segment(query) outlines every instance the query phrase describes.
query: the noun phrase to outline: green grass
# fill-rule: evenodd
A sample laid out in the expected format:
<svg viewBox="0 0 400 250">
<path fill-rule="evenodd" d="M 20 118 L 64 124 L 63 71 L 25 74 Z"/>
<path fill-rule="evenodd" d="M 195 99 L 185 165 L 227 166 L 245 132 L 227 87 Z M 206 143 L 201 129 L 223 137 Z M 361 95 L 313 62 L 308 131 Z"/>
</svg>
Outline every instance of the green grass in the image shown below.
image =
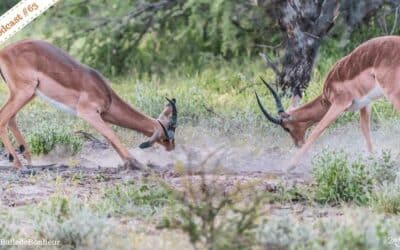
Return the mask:
<svg viewBox="0 0 400 250">
<path fill-rule="evenodd" d="M 91 210 L 89 206 L 76 199 L 69 199 L 65 197 L 54 197 L 35 207 L 32 212 L 32 218 L 34 225 L 34 230 L 38 239 L 46 239 L 59 241 L 64 246 L 79 247 L 93 245 L 103 237 L 105 236 L 102 234 L 109 230 L 105 216 L 98 215 Z"/>
<path fill-rule="evenodd" d="M 341 216 L 334 218 L 316 217 L 311 221 L 306 218 L 301 219 L 291 215 L 271 216 L 265 223 L 261 225 L 260 240 L 265 249 L 357 249 L 393 249 L 394 245 L 390 241 L 391 237 L 396 238 L 399 229 L 398 222 L 398 218 L 386 218 L 368 213 L 364 210 L 355 208 L 347 208 L 341 211 Z"/>
<path fill-rule="evenodd" d="M 400 214 L 400 189 L 398 185 L 398 169 L 399 164 L 388 151 L 383 151 L 380 157 L 364 159 L 359 156 L 355 158 L 351 159 L 349 154 L 343 152 L 331 151 L 327 151 L 315 157 L 313 164 L 313 175 L 315 183 L 310 191 L 314 194 L 313 200 L 323 203 L 353 203 L 363 206 L 369 206 L 379 213 Z"/>
<path fill-rule="evenodd" d="M 252 246 L 263 249 L 391 249 L 390 239 L 396 239 L 400 236 L 399 205 L 399 188 L 389 173 L 395 173 L 393 166 L 397 166 L 397 161 L 387 152 L 375 160 L 361 158 L 353 163 L 344 152 L 335 153 L 331 152 L 321 156 L 316 167 L 333 191 L 334 203 L 322 204 L 316 203 L 314 194 L 322 187 L 320 182 L 310 185 L 297 184 L 293 186 L 281 183 L 272 194 L 265 191 L 265 186 L 256 181 L 251 185 L 244 183 L 224 183 L 214 182 L 211 176 L 204 176 L 204 182 L 194 175 L 192 181 L 183 180 L 178 189 L 172 189 L 177 183 L 172 186 L 156 177 L 145 179 L 134 178 L 134 182 L 129 181 L 117 184 L 96 186 L 94 195 L 92 188 L 71 190 L 60 189 L 59 193 L 47 197 L 41 202 L 14 208 L 2 207 L 0 229 L 0 237 L 4 237 L 58 240 L 66 247 L 99 249 L 112 247 L 121 250 L 125 244 L 134 244 L 139 247 L 147 241 L 156 239 L 162 242 L 170 242 L 163 248 L 168 249 L 197 242 L 196 246 L 211 246 L 215 249 L 246 249 Z M 367 194 L 352 186 L 359 184 L 361 175 L 372 187 Z M 180 234 L 180 242 L 171 242 L 170 235 Z M 381 179 L 379 181 L 370 181 L 372 177 Z M 332 176 L 336 178 L 337 182 L 330 182 Z M 160 237 L 165 233 L 169 234 L 168 238 Z M 342 190 L 337 189 L 337 183 L 341 184 Z M 58 179 L 57 184 L 61 185 L 63 181 Z M 341 206 L 337 206 L 337 200 L 341 202 Z M 218 175 L 216 180 L 223 180 Z M 186 182 L 192 186 L 184 186 Z M 374 172 L 376 165 L 379 169 Z"/>
<path fill-rule="evenodd" d="M 137 216 L 149 218 L 157 213 L 161 213 L 165 207 L 171 206 L 174 202 L 174 200 L 169 190 L 158 184 L 149 182 L 143 183 L 139 181 L 139 183 L 132 183 L 118 184 L 106 190 L 102 196 L 101 202 L 96 205 L 97 210 L 104 214 L 111 216 Z"/>
<path fill-rule="evenodd" d="M 64 145 L 68 147 L 68 151 L 72 154 L 79 152 L 82 147 L 83 142 L 81 138 L 73 134 L 73 131 L 67 129 L 55 123 L 43 122 L 33 128 L 29 133 L 27 137 L 27 141 L 30 147 L 32 153 L 36 155 L 46 154 L 50 152 L 57 145 Z"/>
<path fill-rule="evenodd" d="M 376 211 L 380 213 L 392 214 L 399 215 L 400 213 L 400 188 L 398 183 L 393 183 L 389 184 L 384 184 L 384 185 L 377 188 L 376 189 L 372 195 L 371 201 L 371 205 L 374 209 Z"/>
<path fill-rule="evenodd" d="M 347 202 L 351 201 L 360 204 L 365 204 L 368 200 L 369 194 L 372 187 L 372 178 L 368 175 L 367 166 L 360 159 L 353 162 L 349 161 L 348 155 L 342 152 L 330 152 L 328 151 L 315 158 L 313 162 L 313 175 L 316 184 L 315 191 L 315 197 L 319 202 L 324 203 L 332 202 L 337 203 L 342 201 Z"/>
<path fill-rule="evenodd" d="M 381 157 L 377 157 L 368 159 L 369 171 L 371 177 L 375 185 L 380 185 L 389 183 L 393 183 L 396 179 L 399 171 L 399 164 L 398 160 L 393 157 L 393 153 L 390 151 L 383 150 L 380 156 Z"/>
</svg>

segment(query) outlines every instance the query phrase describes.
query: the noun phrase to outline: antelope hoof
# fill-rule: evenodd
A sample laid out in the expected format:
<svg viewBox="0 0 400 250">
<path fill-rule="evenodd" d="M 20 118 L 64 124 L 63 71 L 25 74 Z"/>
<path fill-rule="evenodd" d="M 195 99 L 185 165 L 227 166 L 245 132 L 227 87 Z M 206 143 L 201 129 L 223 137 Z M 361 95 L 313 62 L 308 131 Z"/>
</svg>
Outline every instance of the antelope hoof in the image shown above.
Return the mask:
<svg viewBox="0 0 400 250">
<path fill-rule="evenodd" d="M 126 160 L 125 160 L 123 165 L 122 168 L 122 169 L 127 170 L 144 170 L 144 165 L 140 163 L 140 162 L 133 158 L 131 158 Z"/>
<path fill-rule="evenodd" d="M 19 153 L 22 154 L 25 152 L 25 148 L 24 145 L 21 144 L 18 149 Z"/>
<path fill-rule="evenodd" d="M 7 156 L 9 161 L 12 162 L 14 161 L 14 158 L 12 154 L 10 153 L 9 152 L 8 156 Z"/>
</svg>

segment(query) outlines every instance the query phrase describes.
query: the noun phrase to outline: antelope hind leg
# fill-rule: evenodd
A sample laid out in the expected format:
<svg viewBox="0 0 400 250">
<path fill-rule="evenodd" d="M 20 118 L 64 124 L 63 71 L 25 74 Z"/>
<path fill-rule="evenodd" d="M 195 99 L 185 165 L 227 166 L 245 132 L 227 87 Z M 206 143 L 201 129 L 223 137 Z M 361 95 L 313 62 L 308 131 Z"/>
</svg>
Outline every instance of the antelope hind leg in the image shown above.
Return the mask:
<svg viewBox="0 0 400 250">
<path fill-rule="evenodd" d="M 29 147 L 26 142 L 19 129 L 18 128 L 16 120 L 16 116 L 13 116 L 10 120 L 8 124 L 8 126 L 13 134 L 15 138 L 20 146 L 19 147 L 20 153 L 22 153 L 24 157 L 28 162 L 29 165 L 32 165 L 32 160 L 30 151 Z"/>
</svg>

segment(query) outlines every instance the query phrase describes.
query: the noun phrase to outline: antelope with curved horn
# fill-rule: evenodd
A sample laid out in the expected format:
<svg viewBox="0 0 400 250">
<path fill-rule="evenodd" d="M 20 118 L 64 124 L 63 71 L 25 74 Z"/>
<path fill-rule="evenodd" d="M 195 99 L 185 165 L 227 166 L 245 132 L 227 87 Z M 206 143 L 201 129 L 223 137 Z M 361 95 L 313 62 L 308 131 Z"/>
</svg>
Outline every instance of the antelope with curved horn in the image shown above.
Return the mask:
<svg viewBox="0 0 400 250">
<path fill-rule="evenodd" d="M 149 148 L 155 143 L 163 145 L 168 151 L 175 149 L 175 131 L 177 124 L 177 115 L 176 100 L 167 98 L 168 104 L 157 119 L 153 119 L 133 108 L 119 97 L 111 88 L 103 76 L 93 69 L 79 63 L 63 51 L 44 41 L 26 40 L 9 45 L 0 51 L 0 74 L 6 83 L 9 90 L 9 97 L 0 111 L 0 136 L 15 168 L 20 168 L 22 165 L 13 146 L 10 141 L 7 134 L 7 127 L 11 130 L 20 146 L 20 150 L 31 166 L 31 157 L 29 149 L 17 126 L 15 114 L 36 96 L 40 97 L 56 107 L 73 114 L 83 119 L 105 137 L 115 149 L 122 159 L 125 166 L 134 169 L 139 169 L 143 166 L 130 155 L 128 151 L 106 122 L 122 127 L 135 130 L 149 137 L 148 141 L 140 144 L 140 148 Z"/>
<path fill-rule="evenodd" d="M 385 36 L 372 39 L 362 44 L 336 63 L 332 68 L 328 74 L 325 81 L 322 94 L 307 104 L 284 111 L 279 97 L 271 87 L 264 80 L 263 82 L 272 94 L 278 109 L 278 117 L 271 116 L 261 103 L 261 102 L 256 92 L 256 99 L 261 110 L 267 119 L 271 122 L 280 126 L 291 135 L 295 145 L 300 148 L 292 160 L 291 167 L 296 166 L 303 155 L 328 126 L 338 118 L 343 112 L 350 111 L 360 111 L 360 123 L 361 129 L 366 141 L 367 147 L 369 152 L 373 151 L 370 133 L 370 103 L 374 100 L 385 96 L 394 106 L 397 111 L 400 111 L 400 36 Z M 307 129 L 315 124 L 317 124 L 306 141 L 304 138 Z"/>
</svg>

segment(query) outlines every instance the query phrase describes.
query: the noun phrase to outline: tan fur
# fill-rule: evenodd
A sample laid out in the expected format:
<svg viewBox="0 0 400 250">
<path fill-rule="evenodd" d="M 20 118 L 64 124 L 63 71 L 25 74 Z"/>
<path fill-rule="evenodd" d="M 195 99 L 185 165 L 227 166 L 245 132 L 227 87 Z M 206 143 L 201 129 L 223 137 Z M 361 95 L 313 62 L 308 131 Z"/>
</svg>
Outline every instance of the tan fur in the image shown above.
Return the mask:
<svg viewBox="0 0 400 250">
<path fill-rule="evenodd" d="M 385 96 L 395 107 L 400 112 L 400 36 L 385 36 L 372 39 L 362 44 L 336 63 L 329 72 L 325 81 L 322 94 L 312 101 L 300 107 L 288 111 L 289 118 L 284 119 L 282 126 L 289 130 L 295 144 L 301 147 L 293 159 L 291 165 L 293 166 L 297 164 L 301 157 L 324 130 L 352 105 L 352 102 L 361 98 L 366 95 L 377 86 L 382 89 Z M 368 150 L 372 153 L 372 146 L 369 129 L 370 115 L 369 106 L 360 110 L 360 123 L 367 145 Z M 304 137 L 306 130 L 316 123 L 318 123 L 308 138 L 304 143 Z"/>
<path fill-rule="evenodd" d="M 138 167 L 139 163 L 133 158 L 114 133 L 105 122 L 109 122 L 122 127 L 133 129 L 147 136 L 152 136 L 153 140 L 163 145 L 169 150 L 173 149 L 174 142 L 166 142 L 164 133 L 158 121 L 143 114 L 126 103 L 114 92 L 100 73 L 88 67 L 77 62 L 63 51 L 44 41 L 25 40 L 10 45 L 0 51 L 0 69 L 9 89 L 9 98 L 0 111 L 0 136 L 7 150 L 14 158 L 14 166 L 18 168 L 21 164 L 13 147 L 7 135 L 7 125 L 11 129 L 19 143 L 25 147 L 26 151 L 25 156 L 30 164 L 31 160 L 28 146 L 16 126 L 15 117 L 18 111 L 38 94 L 73 111 L 78 116 L 86 121 L 107 138 L 126 164 L 132 167 Z M 167 107 L 159 118 L 166 127 L 172 109 Z"/>
</svg>

